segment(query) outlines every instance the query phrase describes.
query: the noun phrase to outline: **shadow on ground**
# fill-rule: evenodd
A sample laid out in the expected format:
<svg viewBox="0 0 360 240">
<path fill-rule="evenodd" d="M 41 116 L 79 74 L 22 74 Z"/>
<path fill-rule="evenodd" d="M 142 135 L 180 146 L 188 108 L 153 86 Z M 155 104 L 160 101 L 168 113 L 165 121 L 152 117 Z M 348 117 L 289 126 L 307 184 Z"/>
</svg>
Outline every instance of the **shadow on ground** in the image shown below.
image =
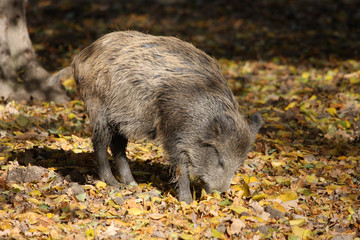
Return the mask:
<svg viewBox="0 0 360 240">
<path fill-rule="evenodd" d="M 21 165 L 28 166 L 29 164 L 32 166 L 37 166 L 45 168 L 54 168 L 56 173 L 57 173 L 68 182 L 76 182 L 82 185 L 87 184 L 94 184 L 94 180 L 99 180 L 95 161 L 95 157 L 93 153 L 75 153 L 71 151 L 58 150 L 49 148 L 35 148 L 31 149 L 27 149 L 23 152 L 19 152 L 13 156 Z M 149 161 L 141 161 L 137 160 L 135 161 L 130 161 L 130 166 L 135 179 L 139 183 L 150 183 L 162 192 L 170 192 L 174 186 L 169 184 L 171 177 L 167 166 L 159 163 L 152 163 Z M 110 165 L 115 165 L 110 155 Z M 116 176 L 116 171 L 113 167 L 113 174 Z"/>
</svg>

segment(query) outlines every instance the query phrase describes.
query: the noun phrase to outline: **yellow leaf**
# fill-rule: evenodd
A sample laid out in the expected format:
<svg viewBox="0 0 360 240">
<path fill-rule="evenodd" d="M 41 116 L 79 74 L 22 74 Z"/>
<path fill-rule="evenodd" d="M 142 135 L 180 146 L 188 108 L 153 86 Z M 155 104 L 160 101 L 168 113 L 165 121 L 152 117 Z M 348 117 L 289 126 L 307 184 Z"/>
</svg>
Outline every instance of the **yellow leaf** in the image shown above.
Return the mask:
<svg viewBox="0 0 360 240">
<path fill-rule="evenodd" d="M 279 203 L 278 202 L 274 202 L 272 206 L 272 208 L 284 213 L 288 212 L 287 211 L 284 207 L 285 206 L 283 206 Z"/>
<path fill-rule="evenodd" d="M 276 134 L 281 137 L 290 138 L 292 135 L 293 134 L 287 131 L 279 130 Z"/>
<path fill-rule="evenodd" d="M 212 237 L 219 238 L 217 239 L 222 239 L 223 237 L 223 233 L 220 232 L 213 228 L 211 229 L 212 235 Z"/>
<path fill-rule="evenodd" d="M 25 134 L 19 131 L 13 131 L 13 134 L 18 135 L 16 136 L 23 135 Z"/>
<path fill-rule="evenodd" d="M 281 167 L 282 166 L 286 164 L 284 161 L 278 160 L 273 160 L 272 162 L 271 160 L 271 165 L 275 168 Z"/>
<path fill-rule="evenodd" d="M 242 186 L 242 189 L 244 193 L 243 192 L 243 197 L 245 197 L 245 198 L 250 196 L 251 194 L 250 195 L 250 190 L 248 184 L 244 183 Z"/>
<path fill-rule="evenodd" d="M 295 226 L 291 228 L 292 230 L 293 235 L 297 236 L 302 238 L 303 235 L 305 231 L 306 230 L 297 226 Z"/>
<path fill-rule="evenodd" d="M 66 195 L 62 195 L 58 196 L 56 199 L 55 198 L 53 202 L 57 204 L 61 203 L 66 197 Z"/>
<path fill-rule="evenodd" d="M 204 198 L 209 195 L 208 194 L 205 190 L 206 189 L 202 189 L 201 192 L 201 198 Z"/>
<path fill-rule="evenodd" d="M 101 189 L 105 189 L 107 185 L 105 182 L 99 181 L 96 183 L 96 188 Z"/>
<path fill-rule="evenodd" d="M 136 208 L 131 208 L 127 210 L 128 214 L 137 216 L 138 215 L 142 215 L 140 214 L 146 213 L 146 211 Z"/>
<path fill-rule="evenodd" d="M 68 113 L 68 118 L 71 119 L 76 118 L 76 114 L 72 113 L 70 113 L 69 115 Z"/>
<path fill-rule="evenodd" d="M 16 184 L 12 184 L 11 186 L 13 189 L 17 189 L 21 190 L 21 191 L 25 189 L 24 186 Z"/>
<path fill-rule="evenodd" d="M 345 156 L 340 156 L 339 155 L 338 160 L 343 161 L 347 160 L 347 157 Z"/>
<path fill-rule="evenodd" d="M 85 152 L 81 149 L 73 148 L 75 149 L 72 149 L 73 152 L 78 154 L 79 153 Z"/>
<path fill-rule="evenodd" d="M 43 226 L 39 226 L 38 225 L 37 230 L 43 232 L 48 232 L 49 230 L 49 229 Z"/>
<path fill-rule="evenodd" d="M 294 191 L 288 191 L 278 196 L 278 198 L 282 200 L 284 202 L 288 201 L 295 200 L 298 198 L 297 193 Z"/>
<path fill-rule="evenodd" d="M 18 216 L 14 217 L 20 221 L 27 221 L 31 224 L 33 224 L 37 223 L 42 216 L 41 215 L 34 212 L 25 212 L 25 213 L 17 215 Z"/>
<path fill-rule="evenodd" d="M 305 219 L 294 219 L 296 220 L 290 220 L 290 222 L 289 220 L 290 226 L 301 226 L 305 224 L 306 223 Z"/>
<path fill-rule="evenodd" d="M 251 176 L 249 180 L 249 183 L 255 182 L 259 182 L 259 181 L 255 176 Z"/>
<path fill-rule="evenodd" d="M 56 215 L 52 213 L 48 213 L 45 215 L 49 218 L 51 218 L 55 216 Z"/>
<path fill-rule="evenodd" d="M 39 206 L 42 202 L 34 198 L 27 198 L 26 201 L 36 203 L 34 204 L 39 204 Z"/>
<path fill-rule="evenodd" d="M 92 239 L 96 238 L 95 237 L 95 234 L 94 229 L 90 229 L 86 230 L 86 234 L 85 232 L 87 238 Z"/>
<path fill-rule="evenodd" d="M 14 227 L 10 224 L 12 223 L 6 222 L 1 222 L 0 220 L 0 230 L 7 230 L 8 229 L 10 230 Z"/>
<path fill-rule="evenodd" d="M 82 211 L 77 210 L 76 212 L 75 210 L 75 214 L 76 214 L 78 218 L 85 218 L 86 216 L 84 212 Z"/>
<path fill-rule="evenodd" d="M 332 81 L 334 77 L 331 75 L 326 75 L 324 79 L 326 81 Z"/>
<path fill-rule="evenodd" d="M 316 176 L 314 175 L 316 174 L 311 174 L 313 175 L 307 175 L 306 177 L 306 181 L 309 183 L 314 183 L 318 182 L 318 180 Z"/>
<path fill-rule="evenodd" d="M 256 201 L 264 199 L 266 197 L 265 193 L 263 193 L 258 195 L 257 195 L 251 198 L 252 200 L 256 200 Z"/>
<path fill-rule="evenodd" d="M 359 84 L 360 82 L 360 78 L 354 77 L 353 77 L 349 79 L 350 83 L 353 84 Z"/>
<path fill-rule="evenodd" d="M 302 239 L 312 239 L 313 237 L 313 235 L 311 231 L 312 230 L 306 229 L 303 234 L 302 237 Z"/>
<path fill-rule="evenodd" d="M 310 99 L 309 100 L 309 101 L 313 101 L 317 99 L 316 95 L 312 95 Z"/>
<path fill-rule="evenodd" d="M 327 112 L 331 114 L 333 116 L 335 116 L 337 112 L 337 110 L 335 108 L 331 107 L 327 109 Z"/>
<path fill-rule="evenodd" d="M 211 193 L 211 196 L 216 199 L 218 200 L 222 200 L 222 199 L 219 192 L 215 191 Z"/>
<path fill-rule="evenodd" d="M 355 212 L 350 205 L 347 210 L 348 210 L 348 211 L 351 215 L 355 214 Z"/>
<path fill-rule="evenodd" d="M 275 184 L 275 182 L 272 182 L 264 178 L 262 180 L 263 185 L 270 186 L 276 185 Z"/>
<path fill-rule="evenodd" d="M 244 181 L 247 185 L 249 183 L 250 177 L 248 175 L 244 175 L 243 178 Z"/>
<path fill-rule="evenodd" d="M 50 230 L 50 234 L 49 232 L 51 238 L 49 239 L 61 239 L 61 237 L 58 231 L 60 231 L 58 229 L 54 230 L 56 229 L 54 229 Z"/>
<path fill-rule="evenodd" d="M 194 239 L 193 235 L 183 233 L 180 235 L 180 239 L 186 240 L 190 240 Z"/>
<path fill-rule="evenodd" d="M 335 190 L 340 188 L 342 187 L 332 184 L 331 185 L 325 186 L 325 188 L 328 194 L 332 194 L 334 191 Z"/>
<path fill-rule="evenodd" d="M 218 225 L 220 222 L 219 218 L 221 217 L 217 216 L 212 218 L 209 220 L 209 224 L 210 223 L 214 225 Z"/>
<path fill-rule="evenodd" d="M 152 203 L 156 202 L 161 203 L 162 201 L 163 200 L 159 197 L 151 197 L 151 201 Z"/>
<path fill-rule="evenodd" d="M 74 88 L 76 87 L 76 83 L 74 79 L 73 78 L 69 78 L 65 80 L 61 83 L 65 86 L 63 87 L 70 88 Z"/>
<path fill-rule="evenodd" d="M 291 102 L 285 109 L 285 111 L 289 110 L 291 108 L 295 107 L 296 103 L 297 102 Z"/>
<path fill-rule="evenodd" d="M 31 196 L 41 196 L 42 195 L 40 191 L 38 190 L 33 190 L 28 194 Z"/>
<path fill-rule="evenodd" d="M 308 79 L 310 77 L 310 73 L 308 72 L 303 72 L 301 76 L 303 79 Z"/>
<path fill-rule="evenodd" d="M 166 217 L 166 215 L 164 214 L 156 213 L 152 213 L 154 214 L 149 214 L 149 216 L 151 219 L 158 220 L 164 217 Z"/>
<path fill-rule="evenodd" d="M 249 209 L 246 208 L 241 206 L 230 206 L 230 209 L 237 213 L 238 214 L 240 214 L 244 212 L 249 212 Z"/>
</svg>

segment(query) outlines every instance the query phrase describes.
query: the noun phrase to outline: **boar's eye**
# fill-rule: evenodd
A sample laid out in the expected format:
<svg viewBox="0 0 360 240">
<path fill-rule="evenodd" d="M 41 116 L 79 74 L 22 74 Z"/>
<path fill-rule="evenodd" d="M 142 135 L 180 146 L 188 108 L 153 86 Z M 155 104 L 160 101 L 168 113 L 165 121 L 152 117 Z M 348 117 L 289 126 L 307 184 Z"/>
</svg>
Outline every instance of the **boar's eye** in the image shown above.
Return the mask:
<svg viewBox="0 0 360 240">
<path fill-rule="evenodd" d="M 221 156 L 217 150 L 217 149 L 213 147 L 214 153 L 215 151 L 215 156 L 217 157 L 218 161 L 218 165 L 223 169 L 225 169 L 225 164 Z"/>
<path fill-rule="evenodd" d="M 218 165 L 222 168 L 223 168 L 224 170 L 225 166 L 224 162 L 216 148 L 212 145 L 207 143 L 203 143 L 203 147 L 206 149 L 207 157 L 210 159 L 208 160 L 212 159 L 215 160 L 215 157 L 218 161 Z M 215 162 L 214 162 L 215 164 L 217 163 Z"/>
<path fill-rule="evenodd" d="M 223 169 L 225 169 L 225 165 L 223 161 L 219 156 L 218 159 L 218 165 Z"/>
</svg>

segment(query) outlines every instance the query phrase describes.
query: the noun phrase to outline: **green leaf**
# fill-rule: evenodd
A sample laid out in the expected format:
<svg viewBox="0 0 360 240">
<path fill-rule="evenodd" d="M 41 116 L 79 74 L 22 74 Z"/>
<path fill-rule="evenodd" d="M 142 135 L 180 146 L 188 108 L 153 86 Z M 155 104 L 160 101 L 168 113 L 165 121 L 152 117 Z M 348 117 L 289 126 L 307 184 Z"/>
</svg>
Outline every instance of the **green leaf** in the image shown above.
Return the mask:
<svg viewBox="0 0 360 240">
<path fill-rule="evenodd" d="M 29 121 L 28 117 L 25 116 L 21 114 L 21 116 L 20 114 L 16 120 L 16 122 L 19 126 L 23 127 L 26 126 L 29 122 Z"/>
<path fill-rule="evenodd" d="M 76 199 L 81 202 L 84 202 L 86 198 L 86 192 L 76 195 Z"/>
<path fill-rule="evenodd" d="M 50 206 L 46 204 L 40 204 L 39 207 L 39 209 L 44 210 L 48 210 Z"/>
<path fill-rule="evenodd" d="M 307 163 L 304 167 L 303 165 L 303 168 L 308 169 L 316 167 L 312 164 L 310 162 L 308 165 Z"/>
<path fill-rule="evenodd" d="M 218 204 L 221 206 L 227 206 L 232 204 L 232 201 L 230 199 L 226 199 L 222 201 Z"/>
<path fill-rule="evenodd" d="M 51 134 L 55 135 L 59 135 L 60 133 L 61 132 L 57 129 L 48 129 L 48 132 Z"/>
</svg>

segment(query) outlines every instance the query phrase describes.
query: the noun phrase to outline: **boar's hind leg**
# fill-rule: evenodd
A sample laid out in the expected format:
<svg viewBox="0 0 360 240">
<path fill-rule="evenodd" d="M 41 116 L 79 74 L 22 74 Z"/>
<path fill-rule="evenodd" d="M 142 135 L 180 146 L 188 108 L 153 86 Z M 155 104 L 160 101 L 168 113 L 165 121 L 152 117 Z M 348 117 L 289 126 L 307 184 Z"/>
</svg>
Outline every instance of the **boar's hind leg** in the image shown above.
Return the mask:
<svg viewBox="0 0 360 240">
<path fill-rule="evenodd" d="M 99 176 L 101 180 L 112 186 L 116 187 L 120 187 L 120 185 L 113 175 L 107 157 L 107 147 L 109 146 L 111 137 L 109 129 L 107 123 L 106 118 L 105 120 L 100 113 L 94 124 L 92 140 L 96 158 L 98 165 L 99 170 L 98 171 Z"/>
<path fill-rule="evenodd" d="M 114 158 L 116 162 L 116 164 L 120 177 L 122 183 L 127 184 L 136 184 L 136 182 L 133 177 L 126 157 L 126 153 L 125 152 L 128 140 L 124 137 L 121 135 L 113 135 L 112 138 L 110 147 Z"/>
</svg>

